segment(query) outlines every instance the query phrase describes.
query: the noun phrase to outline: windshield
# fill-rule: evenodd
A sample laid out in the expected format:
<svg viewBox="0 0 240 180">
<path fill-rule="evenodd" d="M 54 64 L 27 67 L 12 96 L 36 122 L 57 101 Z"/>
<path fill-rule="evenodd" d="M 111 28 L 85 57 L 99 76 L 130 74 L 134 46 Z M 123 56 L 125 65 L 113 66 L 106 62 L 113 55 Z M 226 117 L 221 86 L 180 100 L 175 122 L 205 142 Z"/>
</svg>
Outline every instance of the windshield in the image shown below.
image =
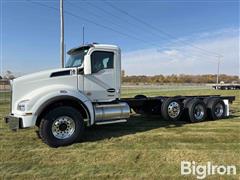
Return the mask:
<svg viewBox="0 0 240 180">
<path fill-rule="evenodd" d="M 86 49 L 84 50 L 77 51 L 73 53 L 70 55 L 65 67 L 67 68 L 74 67 L 80 67 L 82 65 L 84 58 L 85 55 L 87 54 L 88 50 Z"/>
</svg>

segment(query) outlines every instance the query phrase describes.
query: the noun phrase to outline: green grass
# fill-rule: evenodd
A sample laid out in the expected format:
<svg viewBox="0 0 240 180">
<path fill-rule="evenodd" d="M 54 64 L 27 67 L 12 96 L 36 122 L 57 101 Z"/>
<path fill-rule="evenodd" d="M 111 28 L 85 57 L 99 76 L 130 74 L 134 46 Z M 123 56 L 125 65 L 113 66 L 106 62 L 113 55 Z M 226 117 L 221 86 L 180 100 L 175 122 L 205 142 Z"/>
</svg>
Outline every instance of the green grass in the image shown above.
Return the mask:
<svg viewBox="0 0 240 180">
<path fill-rule="evenodd" d="M 171 90 L 173 91 L 146 88 L 136 89 L 124 89 L 123 91 L 123 97 L 129 97 L 139 94 L 144 94 L 149 96 L 160 95 L 174 96 L 175 95 L 202 95 L 211 94 L 232 95 L 236 96 L 236 100 L 231 106 L 231 112 L 232 114 L 230 118 L 216 121 L 210 121 L 194 124 L 189 124 L 182 122 L 169 122 L 157 117 L 144 117 L 135 115 L 126 123 L 92 127 L 87 129 L 82 143 L 76 143 L 70 146 L 53 149 L 44 144 L 37 137 L 34 129 L 21 130 L 17 132 L 11 132 L 1 120 L 0 125 L 0 155 L 1 159 L 0 166 L 0 179 L 64 179 L 68 178 L 85 179 L 185 179 L 186 177 L 180 175 L 180 164 L 181 160 L 187 160 L 205 164 L 208 160 L 214 164 L 237 165 L 238 176 L 223 176 L 222 179 L 239 179 L 240 165 L 240 91 L 219 91 L 207 89 L 201 89 Z M 0 102 L 0 118 L 2 119 L 9 111 L 7 102 Z M 221 177 L 215 176 L 210 176 L 210 179 L 218 179 Z M 189 179 L 194 177 L 187 176 Z"/>
</svg>

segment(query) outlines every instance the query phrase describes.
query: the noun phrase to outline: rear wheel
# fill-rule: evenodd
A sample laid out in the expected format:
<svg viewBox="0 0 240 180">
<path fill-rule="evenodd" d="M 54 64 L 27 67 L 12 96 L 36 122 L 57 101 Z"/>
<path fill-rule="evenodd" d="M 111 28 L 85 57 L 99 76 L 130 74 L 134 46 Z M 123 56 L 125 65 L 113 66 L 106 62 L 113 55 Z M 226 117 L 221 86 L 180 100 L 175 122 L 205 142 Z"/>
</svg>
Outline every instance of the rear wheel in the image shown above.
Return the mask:
<svg viewBox="0 0 240 180">
<path fill-rule="evenodd" d="M 161 112 L 164 119 L 169 120 L 178 120 L 180 118 L 183 111 L 183 103 L 177 99 L 175 98 L 169 98 L 164 101 L 163 102 L 161 108 Z"/>
<path fill-rule="evenodd" d="M 70 145 L 82 136 L 84 129 L 84 124 L 83 119 L 79 111 L 72 107 L 64 106 L 60 107 L 58 107 L 48 112 L 42 120 L 40 124 L 40 128 L 39 129 L 40 135 L 44 143 L 45 143 L 52 147 L 56 147 Z"/>
<path fill-rule="evenodd" d="M 213 119 L 211 120 L 221 119 L 225 117 L 226 111 L 225 105 L 222 99 L 218 98 L 214 98 L 210 99 L 207 103 L 207 110 L 209 118 Z"/>
<path fill-rule="evenodd" d="M 198 99 L 192 99 L 192 100 L 188 102 L 187 107 L 188 115 L 190 122 L 200 122 L 205 120 L 207 114 L 206 107 L 205 103 L 202 100 Z"/>
</svg>

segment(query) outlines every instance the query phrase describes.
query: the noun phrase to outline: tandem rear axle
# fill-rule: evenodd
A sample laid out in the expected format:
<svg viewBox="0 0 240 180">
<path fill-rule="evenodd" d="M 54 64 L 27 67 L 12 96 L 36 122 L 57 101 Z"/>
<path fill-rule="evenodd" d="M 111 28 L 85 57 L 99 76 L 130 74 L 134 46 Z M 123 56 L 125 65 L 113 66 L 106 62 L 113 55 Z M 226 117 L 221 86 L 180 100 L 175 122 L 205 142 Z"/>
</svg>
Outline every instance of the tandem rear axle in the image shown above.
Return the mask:
<svg viewBox="0 0 240 180">
<path fill-rule="evenodd" d="M 235 100 L 235 96 L 204 95 L 206 96 L 183 96 L 167 97 L 163 96 L 151 97 L 147 97 L 144 95 L 138 95 L 133 98 L 125 98 L 120 101 L 126 102 L 135 113 L 148 115 L 161 115 L 164 119 L 169 120 L 173 120 L 186 119 L 192 122 L 199 122 L 203 121 L 207 119 L 220 119 L 229 116 L 229 103 L 231 103 Z"/>
</svg>

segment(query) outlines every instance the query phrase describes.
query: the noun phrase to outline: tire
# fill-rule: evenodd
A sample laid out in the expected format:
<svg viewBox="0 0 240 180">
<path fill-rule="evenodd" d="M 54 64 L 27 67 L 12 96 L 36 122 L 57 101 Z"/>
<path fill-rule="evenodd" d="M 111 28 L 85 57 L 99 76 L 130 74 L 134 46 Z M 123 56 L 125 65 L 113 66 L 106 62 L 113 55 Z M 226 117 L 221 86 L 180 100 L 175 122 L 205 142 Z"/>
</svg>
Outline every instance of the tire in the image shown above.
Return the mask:
<svg viewBox="0 0 240 180">
<path fill-rule="evenodd" d="M 202 100 L 198 99 L 193 99 L 187 103 L 186 106 L 188 114 L 188 118 L 190 122 L 194 123 L 197 122 L 201 122 L 205 120 L 207 115 L 207 111 L 205 103 Z"/>
<path fill-rule="evenodd" d="M 189 121 L 188 112 L 187 104 L 194 98 L 185 98 L 183 101 L 183 105 L 184 107 L 183 112 L 181 116 L 181 120 L 188 121 Z"/>
<path fill-rule="evenodd" d="M 173 97 L 174 98 L 169 98 L 163 101 L 161 108 L 161 113 L 163 118 L 167 120 L 171 120 L 174 121 L 179 120 L 179 119 L 181 116 L 183 112 L 184 107 L 182 102 L 177 99 Z"/>
<path fill-rule="evenodd" d="M 35 131 L 38 138 L 41 139 L 42 139 L 41 135 L 39 131 L 40 130 L 37 130 Z"/>
<path fill-rule="evenodd" d="M 71 144 L 75 142 L 76 140 L 80 139 L 84 131 L 84 124 L 83 119 L 80 112 L 74 108 L 69 106 L 60 106 L 62 107 L 57 107 L 47 113 L 43 118 L 40 123 L 39 132 L 43 142 L 52 147 L 66 146 Z"/>
<path fill-rule="evenodd" d="M 204 103 L 207 105 L 211 99 L 216 98 L 214 97 L 207 97 L 203 99 Z"/>
<path fill-rule="evenodd" d="M 188 106 L 189 102 L 193 100 L 193 98 L 186 98 L 185 100 L 184 98 L 183 105 L 184 103 L 184 108 L 187 108 L 187 104 Z"/>
<path fill-rule="evenodd" d="M 218 98 L 211 98 L 207 103 L 207 109 L 208 117 L 213 120 L 220 119 L 224 118 L 226 113 L 226 110 L 225 105 L 222 99 Z"/>
</svg>

